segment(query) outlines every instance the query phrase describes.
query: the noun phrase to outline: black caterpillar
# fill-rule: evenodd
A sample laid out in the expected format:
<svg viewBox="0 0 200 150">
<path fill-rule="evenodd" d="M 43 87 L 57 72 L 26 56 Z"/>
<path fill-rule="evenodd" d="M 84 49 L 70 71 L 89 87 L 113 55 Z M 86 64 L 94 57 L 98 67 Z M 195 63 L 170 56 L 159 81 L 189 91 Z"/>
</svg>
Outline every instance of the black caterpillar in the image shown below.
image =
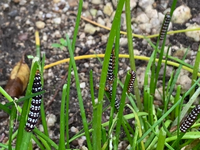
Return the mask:
<svg viewBox="0 0 200 150">
<path fill-rule="evenodd" d="M 132 91 L 134 82 L 136 77 L 136 75 L 134 71 L 130 71 L 131 77 L 128 85 L 127 92 L 128 94 Z"/>
<path fill-rule="evenodd" d="M 28 132 L 31 132 L 34 128 L 36 124 L 40 114 L 40 107 L 41 103 L 42 95 L 39 95 L 32 97 L 31 105 L 29 115 L 28 113 L 28 118 L 26 124 L 25 130 Z M 32 93 L 37 93 L 41 91 L 42 91 L 41 80 L 39 71 L 37 71 L 35 75 L 35 76 L 32 89 Z"/>
<path fill-rule="evenodd" d="M 166 33 L 168 29 L 169 24 L 171 19 L 171 17 L 169 13 L 168 13 L 165 15 L 164 22 L 162 25 L 162 26 L 159 37 L 160 40 L 163 40 Z"/>
<path fill-rule="evenodd" d="M 120 106 L 120 101 L 116 96 L 115 99 L 115 107 L 118 111 Z M 112 98 L 112 86 L 111 86 L 108 92 L 109 92 L 110 96 L 110 101 Z"/>
<path fill-rule="evenodd" d="M 110 100 L 112 97 L 112 89 L 114 77 L 115 61 L 115 51 L 113 48 L 111 54 L 109 61 L 108 69 L 107 78 L 106 84 L 105 91 L 108 91 L 110 95 Z M 119 99 L 116 97 L 115 100 L 115 107 L 118 111 L 120 104 L 120 103 Z"/>
<path fill-rule="evenodd" d="M 114 48 L 111 53 L 111 55 L 109 61 L 108 70 L 106 84 L 105 91 L 108 91 L 109 93 L 110 89 L 110 88 L 113 84 L 114 77 L 114 73 L 112 72 L 114 72 L 115 64 L 115 59 Z"/>
<path fill-rule="evenodd" d="M 115 66 L 115 57 L 114 48 L 111 53 L 111 55 L 109 60 L 108 71 L 108 75 L 107 80 L 111 85 L 113 83 L 114 77 L 114 73 L 113 73 Z"/>
<path fill-rule="evenodd" d="M 200 112 L 200 105 L 195 105 L 197 106 L 193 109 L 192 110 L 182 124 L 181 123 L 180 130 L 182 132 L 186 132 L 186 130 L 192 126 L 196 120 L 198 115 Z"/>
</svg>

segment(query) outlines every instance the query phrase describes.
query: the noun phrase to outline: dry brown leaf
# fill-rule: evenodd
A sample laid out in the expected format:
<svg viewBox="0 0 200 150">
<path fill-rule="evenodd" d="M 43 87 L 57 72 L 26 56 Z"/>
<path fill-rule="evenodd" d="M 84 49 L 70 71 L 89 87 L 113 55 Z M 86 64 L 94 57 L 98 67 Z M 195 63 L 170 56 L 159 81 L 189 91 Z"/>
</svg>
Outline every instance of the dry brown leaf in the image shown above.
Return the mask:
<svg viewBox="0 0 200 150">
<path fill-rule="evenodd" d="M 14 67 L 12 71 L 8 82 L 5 88 L 5 91 L 12 97 L 18 97 L 22 95 L 23 94 L 25 89 L 26 89 L 29 79 L 30 70 L 27 64 L 22 60 L 18 62 Z"/>
</svg>

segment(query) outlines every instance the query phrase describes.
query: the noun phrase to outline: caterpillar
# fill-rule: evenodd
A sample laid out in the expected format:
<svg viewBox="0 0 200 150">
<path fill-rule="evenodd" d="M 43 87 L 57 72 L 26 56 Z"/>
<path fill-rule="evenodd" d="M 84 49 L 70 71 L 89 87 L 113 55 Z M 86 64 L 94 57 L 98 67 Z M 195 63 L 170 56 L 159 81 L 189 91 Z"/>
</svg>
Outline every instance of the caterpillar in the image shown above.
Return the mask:
<svg viewBox="0 0 200 150">
<path fill-rule="evenodd" d="M 105 91 L 109 92 L 110 96 L 110 100 L 112 97 L 112 89 L 114 77 L 114 73 L 113 72 L 115 68 L 115 51 L 113 48 L 111 54 L 109 61 L 108 69 L 107 78 L 105 89 Z M 120 104 L 120 103 L 119 99 L 116 97 L 115 100 L 115 107 L 118 111 Z"/>
<path fill-rule="evenodd" d="M 113 73 L 115 66 L 115 55 L 114 51 L 115 53 L 114 48 L 111 53 L 111 55 L 109 61 L 108 70 L 108 74 L 107 81 L 112 84 L 114 77 L 114 73 Z"/>
<path fill-rule="evenodd" d="M 109 61 L 108 70 L 106 83 L 105 90 L 106 91 L 110 92 L 109 91 L 109 90 L 113 83 L 114 77 L 114 73 L 113 73 L 115 66 L 115 55 L 114 51 L 115 53 L 114 48 L 111 53 L 111 55 Z"/>
<path fill-rule="evenodd" d="M 171 19 L 171 17 L 169 13 L 168 12 L 165 16 L 164 21 L 162 25 L 161 30 L 159 35 L 159 39 L 162 40 L 163 40 L 166 33 L 168 29 L 169 24 Z"/>
<path fill-rule="evenodd" d="M 120 101 L 116 96 L 115 101 L 115 107 L 118 111 L 120 106 Z"/>
<path fill-rule="evenodd" d="M 127 92 L 128 94 L 132 91 L 134 82 L 136 77 L 136 75 L 134 71 L 130 71 L 131 77 L 128 85 Z"/>
<path fill-rule="evenodd" d="M 116 96 L 115 99 L 115 107 L 118 111 L 120 106 L 120 101 Z M 111 86 L 108 92 L 109 92 L 110 96 L 110 101 L 112 98 L 112 86 Z"/>
<path fill-rule="evenodd" d="M 197 106 L 193 109 L 192 110 L 182 124 L 181 123 L 180 130 L 182 132 L 186 132 L 186 130 L 192 126 L 197 118 L 197 117 L 200 112 L 200 105 L 195 105 Z"/>
<path fill-rule="evenodd" d="M 40 114 L 40 107 L 41 103 L 42 95 L 37 95 L 32 98 L 31 104 L 30 111 L 28 115 L 28 119 L 27 120 L 25 129 L 27 132 L 31 132 L 34 128 L 36 124 Z M 32 89 L 32 93 L 37 93 L 41 91 L 42 91 L 41 82 L 40 74 L 38 70 L 35 75 Z"/>
</svg>

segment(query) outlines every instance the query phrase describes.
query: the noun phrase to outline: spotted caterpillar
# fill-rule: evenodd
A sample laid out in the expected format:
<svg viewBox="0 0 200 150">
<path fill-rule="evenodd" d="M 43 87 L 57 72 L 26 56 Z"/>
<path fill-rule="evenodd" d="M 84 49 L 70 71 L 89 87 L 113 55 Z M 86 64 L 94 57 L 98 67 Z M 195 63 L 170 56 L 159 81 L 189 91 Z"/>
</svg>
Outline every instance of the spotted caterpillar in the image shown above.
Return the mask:
<svg viewBox="0 0 200 150">
<path fill-rule="evenodd" d="M 114 77 L 114 73 L 112 72 L 114 72 L 115 64 L 115 50 L 113 49 L 111 53 L 111 55 L 109 61 L 108 69 L 107 78 L 105 90 L 109 92 L 110 96 L 110 100 L 112 97 L 112 89 Z M 115 107 L 118 111 L 120 104 L 120 102 L 118 98 L 116 96 L 115 101 Z"/>
<path fill-rule="evenodd" d="M 42 96 L 40 93 L 40 95 L 34 96 L 32 99 L 31 104 L 30 111 L 28 115 L 28 119 L 27 120 L 25 129 L 27 132 L 31 132 L 34 128 L 36 124 L 40 114 L 40 108 Z M 35 76 L 32 89 L 32 93 L 37 93 L 41 91 L 42 91 L 41 82 L 41 80 L 39 71 L 37 71 L 35 75 Z"/>
<path fill-rule="evenodd" d="M 197 117 L 200 112 L 200 105 L 198 105 L 193 109 L 192 110 L 184 121 L 181 125 L 180 128 L 181 132 L 186 132 L 186 130 L 190 128 L 194 123 L 197 118 Z"/>
<path fill-rule="evenodd" d="M 165 16 L 163 25 L 162 26 L 159 37 L 160 40 L 163 40 L 166 33 L 168 29 L 169 24 L 171 19 L 171 17 L 169 13 L 168 12 Z"/>
<path fill-rule="evenodd" d="M 134 71 L 130 71 L 131 77 L 128 85 L 127 92 L 128 94 L 132 91 L 134 82 L 136 77 L 136 75 Z"/>
</svg>

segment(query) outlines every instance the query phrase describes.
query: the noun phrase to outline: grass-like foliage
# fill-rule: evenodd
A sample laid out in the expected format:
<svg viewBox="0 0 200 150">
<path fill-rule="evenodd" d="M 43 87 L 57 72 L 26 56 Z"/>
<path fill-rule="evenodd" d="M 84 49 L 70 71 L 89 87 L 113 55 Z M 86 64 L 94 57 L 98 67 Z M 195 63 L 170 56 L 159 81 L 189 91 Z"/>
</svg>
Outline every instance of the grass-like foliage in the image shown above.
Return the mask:
<svg viewBox="0 0 200 150">
<path fill-rule="evenodd" d="M 112 149 L 117 150 L 121 141 L 127 141 L 128 145 L 127 149 L 136 150 L 150 150 L 154 149 L 158 150 L 165 149 L 176 150 L 184 147 L 191 149 L 198 150 L 200 145 L 199 143 L 200 134 L 197 130 L 200 125 L 199 120 L 184 133 L 180 132 L 179 128 L 182 120 L 185 115 L 190 112 L 193 105 L 200 93 L 199 81 L 198 77 L 199 73 L 200 55 L 200 46 L 197 54 L 194 67 L 184 61 L 186 57 L 188 49 L 181 60 L 168 55 L 170 45 L 166 53 L 164 52 L 166 36 L 167 33 L 164 34 L 164 40 L 160 41 L 159 36 L 155 46 L 146 36 L 145 38 L 154 50 L 148 61 L 145 72 L 143 92 L 139 92 L 137 77 L 134 83 L 134 94 L 127 94 L 127 90 L 131 76 L 128 70 L 124 84 L 117 78 L 119 57 L 120 21 L 124 4 L 125 6 L 128 46 L 130 65 L 131 70 L 135 71 L 140 66 L 135 66 L 135 57 L 133 51 L 132 33 L 131 26 L 130 0 L 119 0 L 112 26 L 110 32 L 102 65 L 102 70 L 99 84 L 98 97 L 95 99 L 95 92 L 93 82 L 94 78 L 92 69 L 90 72 L 90 91 L 93 113 L 93 117 L 90 123 L 87 120 L 83 102 L 77 68 L 74 55 L 75 46 L 81 14 L 83 1 L 80 0 L 76 23 L 72 41 L 67 34 L 65 39 L 61 39 L 59 44 L 52 45 L 59 48 L 67 47 L 70 57 L 68 71 L 68 78 L 63 87 L 60 112 L 60 139 L 58 144 L 50 139 L 46 122 L 43 101 L 41 107 L 41 116 L 44 132 L 39 131 L 36 127 L 32 132 L 26 132 L 24 129 L 30 105 L 31 98 L 44 92 L 32 94 L 31 91 L 36 70 L 39 70 L 43 77 L 44 58 L 40 61 L 40 46 L 38 32 L 36 32 L 36 48 L 37 56 L 33 58 L 29 82 L 26 92 L 25 97 L 15 101 L 0 87 L 0 92 L 10 101 L 5 104 L 0 104 L 0 108 L 10 116 L 9 133 L 9 139 L 7 143 L 0 143 L 1 150 L 8 149 L 25 150 L 32 149 L 32 138 L 40 149 L 45 150 L 58 149 L 62 150 L 66 149 L 70 149 L 70 143 L 74 140 L 84 135 L 87 143 L 86 147 L 90 150 L 105 150 Z M 81 115 L 82 119 L 83 129 L 78 133 L 72 137 L 69 136 L 69 118 L 68 114 L 70 97 L 71 73 L 73 69 L 75 80 L 79 105 Z M 181 85 L 176 85 L 179 74 L 184 67 L 189 68 L 192 73 L 192 81 L 191 88 L 183 94 L 181 94 Z M 112 89 L 112 93 L 105 92 L 109 62 L 113 45 L 115 50 L 114 54 L 115 59 L 114 64 Z M 158 88 L 157 82 L 160 78 L 160 70 L 163 65 L 164 71 L 162 81 L 162 92 L 159 93 L 162 98 L 162 104 L 155 107 L 154 103 L 155 97 L 155 93 Z M 120 105 L 118 111 L 115 107 L 116 92 L 117 86 L 121 86 L 123 90 L 120 96 Z M 178 64 L 171 73 L 170 79 L 166 82 L 166 74 L 168 64 Z M 102 123 L 102 117 L 103 111 L 110 111 L 110 118 L 108 122 Z M 103 103 L 106 97 L 110 100 L 110 104 L 107 108 L 103 109 Z M 177 0 L 173 0 L 170 15 L 171 17 L 176 6 Z M 13 133 L 14 122 L 19 120 L 19 128 Z M 124 109 L 129 109 L 130 114 L 124 115 Z M 185 104 L 184 99 L 189 96 L 189 101 Z M 23 108 L 19 107 L 18 104 L 23 102 Z M 11 144 L 16 138 L 15 147 Z M 120 136 L 123 132 L 123 138 Z M 109 98 L 109 94 L 113 95 Z M 43 78 L 41 80 L 43 85 Z M 132 122 L 134 119 L 134 125 Z"/>
</svg>

